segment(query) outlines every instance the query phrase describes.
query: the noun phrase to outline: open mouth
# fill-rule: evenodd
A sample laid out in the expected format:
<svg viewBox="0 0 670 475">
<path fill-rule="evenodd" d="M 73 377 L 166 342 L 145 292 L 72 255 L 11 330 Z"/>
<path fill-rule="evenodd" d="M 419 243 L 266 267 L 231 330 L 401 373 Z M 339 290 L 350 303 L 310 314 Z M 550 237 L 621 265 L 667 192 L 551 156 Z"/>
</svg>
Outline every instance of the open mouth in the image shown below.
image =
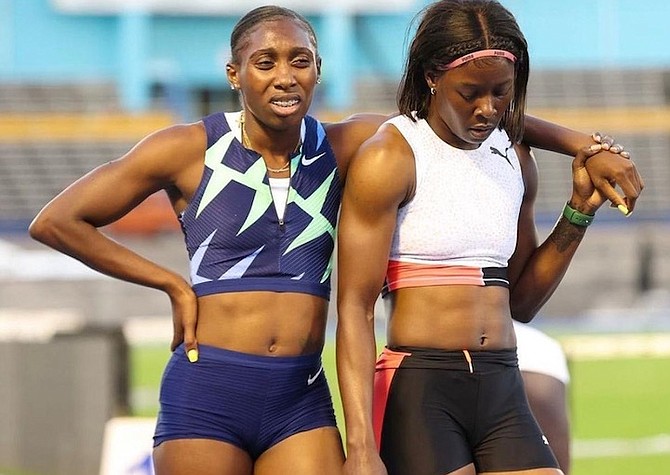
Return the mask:
<svg viewBox="0 0 670 475">
<path fill-rule="evenodd" d="M 270 103 L 275 113 L 282 116 L 293 114 L 299 110 L 302 101 L 298 98 L 294 98 L 276 99 L 271 100 Z"/>
<path fill-rule="evenodd" d="M 300 101 L 297 99 L 291 99 L 289 100 L 275 100 L 271 101 L 272 104 L 279 107 L 289 108 L 297 105 Z"/>
</svg>

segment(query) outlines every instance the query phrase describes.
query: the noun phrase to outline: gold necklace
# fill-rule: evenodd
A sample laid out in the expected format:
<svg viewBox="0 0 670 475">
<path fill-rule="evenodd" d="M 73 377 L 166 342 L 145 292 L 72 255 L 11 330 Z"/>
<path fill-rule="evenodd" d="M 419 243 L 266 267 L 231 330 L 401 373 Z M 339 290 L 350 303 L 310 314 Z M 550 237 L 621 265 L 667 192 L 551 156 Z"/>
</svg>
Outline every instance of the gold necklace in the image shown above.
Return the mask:
<svg viewBox="0 0 670 475">
<path fill-rule="evenodd" d="M 268 171 L 274 173 L 282 173 L 288 171 L 290 167 L 290 161 L 280 168 L 272 168 L 266 165 L 267 172 Z"/>
<path fill-rule="evenodd" d="M 242 140 L 242 144 L 245 148 L 252 149 L 251 145 L 250 140 L 246 132 L 245 123 L 245 118 L 244 111 L 242 111 L 240 117 L 240 124 Z M 266 167 L 267 171 L 277 174 L 278 173 L 282 173 L 288 171 L 290 168 L 290 158 L 285 165 L 280 168 L 273 168 L 269 167 L 266 162 Z M 301 139 L 294 150 L 294 154 L 298 150 L 302 143 Z"/>
</svg>

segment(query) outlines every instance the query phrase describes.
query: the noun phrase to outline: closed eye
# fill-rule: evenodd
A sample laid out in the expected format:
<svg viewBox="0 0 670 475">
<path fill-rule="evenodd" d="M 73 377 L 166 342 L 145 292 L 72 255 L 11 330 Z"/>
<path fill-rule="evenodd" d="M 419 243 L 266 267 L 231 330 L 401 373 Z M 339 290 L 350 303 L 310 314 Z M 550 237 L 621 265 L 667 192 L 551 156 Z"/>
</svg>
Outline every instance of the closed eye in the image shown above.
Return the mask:
<svg viewBox="0 0 670 475">
<path fill-rule="evenodd" d="M 268 70 L 274 67 L 274 61 L 268 60 L 261 60 L 255 62 L 255 66 L 260 69 L 264 70 Z"/>
<path fill-rule="evenodd" d="M 296 67 L 301 68 L 307 68 L 311 66 L 312 62 L 310 59 L 306 58 L 298 58 L 293 61 L 293 65 Z"/>
<path fill-rule="evenodd" d="M 476 97 L 476 95 L 471 93 L 462 93 L 462 92 L 458 94 L 466 101 L 469 102 L 473 101 Z"/>
<path fill-rule="evenodd" d="M 494 91 L 494 95 L 499 98 L 504 98 L 510 94 L 513 90 L 513 86 L 509 86 L 504 88 L 498 89 Z"/>
</svg>

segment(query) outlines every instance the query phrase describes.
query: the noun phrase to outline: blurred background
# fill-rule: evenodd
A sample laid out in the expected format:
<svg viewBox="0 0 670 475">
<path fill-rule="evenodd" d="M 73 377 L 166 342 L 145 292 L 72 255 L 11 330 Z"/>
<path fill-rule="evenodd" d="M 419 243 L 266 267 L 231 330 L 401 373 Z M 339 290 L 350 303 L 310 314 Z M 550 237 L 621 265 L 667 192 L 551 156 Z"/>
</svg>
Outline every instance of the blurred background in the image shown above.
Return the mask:
<svg viewBox="0 0 670 475">
<path fill-rule="evenodd" d="M 171 337 L 170 305 L 164 294 L 104 277 L 28 239 L 26 227 L 41 207 L 70 183 L 93 168 L 123 154 L 148 132 L 179 122 L 194 121 L 213 111 L 238 109 L 238 100 L 225 79 L 224 68 L 229 56 L 229 36 L 238 17 L 264 2 L 249 0 L 0 0 L 0 401 L 0 475 L 150 473 L 150 462 L 141 456 L 127 468 L 102 469 L 103 459 L 111 467 L 104 427 L 111 418 L 123 416 L 131 421 L 155 416 L 160 377 Z M 612 135 L 630 151 L 647 185 L 633 215 L 625 219 L 617 210 L 601 209 L 564 280 L 533 324 L 562 341 L 573 370 L 571 401 L 575 459 L 573 474 L 670 473 L 670 235 L 670 30 L 670 4 L 664 0 L 501 0 L 516 16 L 530 45 L 531 65 L 528 113 L 589 133 L 596 130 Z M 315 27 L 323 60 L 323 82 L 318 88 L 311 114 L 325 121 L 339 119 L 357 111 L 392 112 L 413 16 L 429 2 L 418 0 L 286 0 L 279 3 L 305 14 Z M 180 229 L 164 195 L 158 193 L 106 231 L 126 245 L 187 276 L 187 261 Z M 538 232 L 545 237 L 570 194 L 570 158 L 536 150 L 540 171 L 540 189 L 537 207 Z M 384 317 L 380 311 L 379 336 L 383 340 Z M 331 331 L 336 317 L 331 310 Z"/>
</svg>

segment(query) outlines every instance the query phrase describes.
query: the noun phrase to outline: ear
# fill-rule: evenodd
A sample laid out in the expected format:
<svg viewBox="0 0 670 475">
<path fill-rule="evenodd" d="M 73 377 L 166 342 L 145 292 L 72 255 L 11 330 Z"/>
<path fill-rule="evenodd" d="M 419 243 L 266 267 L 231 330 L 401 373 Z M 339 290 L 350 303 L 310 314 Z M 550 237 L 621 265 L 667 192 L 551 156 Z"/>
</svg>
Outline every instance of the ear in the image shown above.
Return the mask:
<svg viewBox="0 0 670 475">
<path fill-rule="evenodd" d="M 429 71 L 424 74 L 424 75 L 428 88 L 431 89 L 436 87 L 436 81 L 437 79 L 435 74 L 433 71 Z"/>
<path fill-rule="evenodd" d="M 226 63 L 226 75 L 229 82 L 231 86 L 231 89 L 235 90 L 239 90 L 240 88 L 238 73 L 236 67 L 233 63 Z"/>
</svg>

